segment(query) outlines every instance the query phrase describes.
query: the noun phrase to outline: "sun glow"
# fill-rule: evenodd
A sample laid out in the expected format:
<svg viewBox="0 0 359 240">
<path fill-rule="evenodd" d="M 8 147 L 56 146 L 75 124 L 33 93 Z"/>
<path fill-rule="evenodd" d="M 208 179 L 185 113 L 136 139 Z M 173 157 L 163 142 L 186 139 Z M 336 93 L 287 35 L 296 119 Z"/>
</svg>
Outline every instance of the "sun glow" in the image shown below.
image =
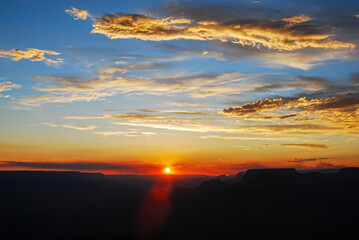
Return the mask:
<svg viewBox="0 0 359 240">
<path fill-rule="evenodd" d="M 164 171 L 166 174 L 170 174 L 171 173 L 171 169 L 169 168 L 165 168 Z"/>
</svg>

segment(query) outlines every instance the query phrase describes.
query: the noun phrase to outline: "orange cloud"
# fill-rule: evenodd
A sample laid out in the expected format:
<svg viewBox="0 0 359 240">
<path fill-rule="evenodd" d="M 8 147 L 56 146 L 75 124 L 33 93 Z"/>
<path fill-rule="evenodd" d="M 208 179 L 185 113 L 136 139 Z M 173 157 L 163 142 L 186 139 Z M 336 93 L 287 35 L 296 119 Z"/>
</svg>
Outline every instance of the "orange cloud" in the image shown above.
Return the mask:
<svg viewBox="0 0 359 240">
<path fill-rule="evenodd" d="M 285 107 L 288 108 L 294 108 L 303 110 L 309 113 L 324 113 L 327 111 L 342 113 L 348 112 L 353 113 L 357 113 L 359 106 L 359 101 L 358 94 L 349 94 L 339 97 L 332 97 L 325 99 L 316 99 L 308 100 L 304 97 L 297 100 L 274 99 L 272 100 L 268 99 L 262 100 L 261 99 L 254 103 L 249 103 L 239 107 L 235 108 L 230 107 L 219 112 L 222 114 L 232 116 L 242 116 L 263 111 L 265 110 L 278 109 Z"/>
<path fill-rule="evenodd" d="M 78 8 L 71 7 L 71 9 L 69 9 L 65 10 L 65 12 L 74 17 L 75 20 L 79 20 L 80 19 L 85 20 L 88 18 L 86 17 L 91 17 L 91 15 L 87 12 L 89 11 L 84 10 L 76 9 Z"/>
<path fill-rule="evenodd" d="M 14 61 L 18 61 L 22 59 L 27 59 L 31 61 L 43 61 L 47 63 L 48 64 L 59 64 L 63 62 L 63 58 L 57 58 L 56 60 L 47 58 L 46 59 L 45 54 L 52 55 L 59 55 L 60 53 L 54 51 L 48 50 L 43 50 L 32 48 L 27 48 L 26 52 L 18 49 L 6 50 L 4 50 L 0 49 L 0 57 L 10 58 Z"/>
<path fill-rule="evenodd" d="M 205 21 L 195 22 L 190 19 L 184 18 L 175 18 L 171 17 L 159 19 L 154 19 L 146 16 L 134 14 L 114 14 L 94 19 L 93 28 L 92 33 L 96 33 L 103 34 L 111 39 L 122 39 L 135 38 L 143 40 L 162 41 L 181 39 L 202 40 L 200 41 L 213 40 L 218 40 L 224 42 L 230 42 L 244 46 L 290 51 L 307 48 L 338 49 L 355 49 L 354 44 L 333 40 L 330 34 L 320 34 L 313 33 L 299 34 L 297 31 L 290 28 L 293 24 L 309 20 L 310 18 L 304 15 L 282 20 L 290 23 L 281 25 L 256 23 L 244 24 L 224 24 L 214 21 Z"/>
<path fill-rule="evenodd" d="M 282 21 L 288 22 L 294 24 L 296 24 L 306 22 L 312 20 L 311 18 L 305 15 L 300 15 L 302 16 L 296 16 L 288 18 L 283 18 Z"/>
</svg>

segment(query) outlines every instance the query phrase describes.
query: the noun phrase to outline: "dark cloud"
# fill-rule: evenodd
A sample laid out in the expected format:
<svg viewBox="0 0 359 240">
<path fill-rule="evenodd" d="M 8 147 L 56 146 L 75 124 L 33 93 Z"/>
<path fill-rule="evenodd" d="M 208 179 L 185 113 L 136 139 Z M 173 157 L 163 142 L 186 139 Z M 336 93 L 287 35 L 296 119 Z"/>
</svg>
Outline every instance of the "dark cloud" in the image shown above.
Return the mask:
<svg viewBox="0 0 359 240">
<path fill-rule="evenodd" d="M 231 2 L 231 3 L 215 3 L 185 2 L 177 2 L 173 1 L 167 3 L 161 10 L 170 15 L 186 17 L 193 19 L 197 21 L 210 21 L 227 22 L 244 20 L 247 22 L 256 20 L 271 19 L 280 19 L 285 16 L 279 11 L 274 9 L 267 8 L 263 8 L 262 6 L 254 4 L 244 4 Z"/>
<path fill-rule="evenodd" d="M 232 116 L 243 116 L 249 114 L 271 109 L 279 108 L 285 106 L 289 101 L 284 100 L 280 99 L 276 99 L 272 100 L 268 99 L 262 100 L 261 99 L 253 103 L 249 103 L 245 104 L 242 106 L 235 108 L 230 107 L 219 112 L 222 114 Z"/>
<path fill-rule="evenodd" d="M 297 117 L 297 114 L 293 113 L 295 114 L 293 114 L 284 115 L 277 118 L 281 119 L 285 119 L 290 118 Z"/>
<path fill-rule="evenodd" d="M 320 160 L 326 160 L 330 158 L 296 158 L 292 160 L 287 161 L 289 162 L 293 162 L 297 163 L 304 162 L 312 162 Z"/>
<path fill-rule="evenodd" d="M 291 118 L 298 117 L 298 115 L 294 113 L 295 114 L 291 114 L 279 116 L 268 116 L 254 115 L 246 117 L 246 119 L 261 120 L 267 120 L 282 119 L 286 119 Z"/>
<path fill-rule="evenodd" d="M 307 148 L 312 149 L 326 149 L 330 147 L 328 145 L 320 144 L 280 144 L 280 146 L 291 147 Z"/>
<path fill-rule="evenodd" d="M 93 171 L 116 170 L 142 170 L 145 168 L 154 168 L 154 165 L 134 164 L 124 164 L 110 163 L 88 162 L 48 162 L 44 161 L 38 162 L 32 162 L 10 161 L 2 161 L 0 163 L 2 167 L 18 167 L 22 168 L 43 169 L 65 170 L 84 171 Z"/>
<path fill-rule="evenodd" d="M 350 80 L 351 82 L 359 86 L 359 73 L 353 73 L 352 75 L 351 73 Z"/>
</svg>

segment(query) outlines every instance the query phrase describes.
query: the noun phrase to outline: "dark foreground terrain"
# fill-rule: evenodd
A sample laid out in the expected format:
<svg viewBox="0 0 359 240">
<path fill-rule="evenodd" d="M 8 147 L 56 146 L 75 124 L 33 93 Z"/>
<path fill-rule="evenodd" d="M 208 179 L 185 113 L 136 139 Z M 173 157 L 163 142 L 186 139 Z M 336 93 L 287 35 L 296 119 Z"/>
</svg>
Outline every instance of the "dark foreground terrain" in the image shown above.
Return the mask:
<svg viewBox="0 0 359 240">
<path fill-rule="evenodd" d="M 294 169 L 265 169 L 249 170 L 244 174 L 239 174 L 229 179 L 224 176 L 215 179 L 199 176 L 183 178 L 174 176 L 143 178 L 136 176 L 106 176 L 99 174 L 72 172 L 0 172 L 0 239 L 4 240 L 83 239 L 115 240 L 124 239 L 197 239 L 241 239 L 245 240 L 270 239 L 302 240 L 335 239 L 359 239 L 359 168 L 345 168 L 337 172 L 329 173 L 311 172 L 299 173 Z"/>
</svg>

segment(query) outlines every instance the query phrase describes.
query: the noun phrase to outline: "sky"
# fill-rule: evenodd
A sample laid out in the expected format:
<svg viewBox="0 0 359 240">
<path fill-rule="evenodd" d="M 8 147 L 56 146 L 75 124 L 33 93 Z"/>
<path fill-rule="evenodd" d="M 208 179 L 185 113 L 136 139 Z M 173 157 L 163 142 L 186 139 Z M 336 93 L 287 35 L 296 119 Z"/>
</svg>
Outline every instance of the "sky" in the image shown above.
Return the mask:
<svg viewBox="0 0 359 240">
<path fill-rule="evenodd" d="M 96 172 L 108 174 L 159 174 L 169 167 L 176 174 L 232 174 L 252 168 L 294 168 L 301 169 L 350 167 L 359 165 L 359 46 L 359 1 L 294 1 L 274 0 L 252 1 L 111 1 L 25 1 L 13 0 L 0 2 L 0 132 L 0 170 L 50 170 Z"/>
</svg>

